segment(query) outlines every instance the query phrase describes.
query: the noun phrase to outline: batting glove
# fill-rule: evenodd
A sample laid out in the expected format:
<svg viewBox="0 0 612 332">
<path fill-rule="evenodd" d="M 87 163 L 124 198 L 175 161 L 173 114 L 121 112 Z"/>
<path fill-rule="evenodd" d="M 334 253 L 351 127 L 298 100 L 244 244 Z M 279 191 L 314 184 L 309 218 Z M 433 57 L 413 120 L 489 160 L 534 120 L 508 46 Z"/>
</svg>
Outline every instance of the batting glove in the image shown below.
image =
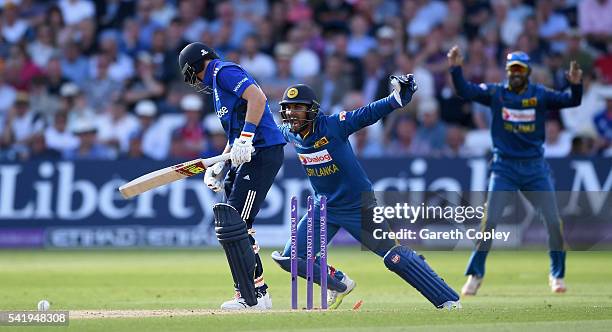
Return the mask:
<svg viewBox="0 0 612 332">
<path fill-rule="evenodd" d="M 253 141 L 254 133 L 250 132 L 242 131 L 241 135 L 234 142 L 232 148 L 230 152 L 230 157 L 232 166 L 237 167 L 245 163 L 249 163 L 251 159 L 251 155 L 255 150 L 253 146 Z"/>
<path fill-rule="evenodd" d="M 216 163 L 210 167 L 206 169 L 204 177 L 204 182 L 206 186 L 214 192 L 218 192 L 223 189 L 222 180 L 224 173 L 223 171 L 226 165 L 225 161 L 221 161 Z"/>
<path fill-rule="evenodd" d="M 415 81 L 413 74 L 407 74 L 405 75 L 399 75 L 401 76 L 394 75 L 390 76 L 391 84 L 393 88 L 393 92 L 392 94 L 401 107 L 405 106 L 411 101 L 413 94 L 417 91 L 418 87 Z"/>
</svg>

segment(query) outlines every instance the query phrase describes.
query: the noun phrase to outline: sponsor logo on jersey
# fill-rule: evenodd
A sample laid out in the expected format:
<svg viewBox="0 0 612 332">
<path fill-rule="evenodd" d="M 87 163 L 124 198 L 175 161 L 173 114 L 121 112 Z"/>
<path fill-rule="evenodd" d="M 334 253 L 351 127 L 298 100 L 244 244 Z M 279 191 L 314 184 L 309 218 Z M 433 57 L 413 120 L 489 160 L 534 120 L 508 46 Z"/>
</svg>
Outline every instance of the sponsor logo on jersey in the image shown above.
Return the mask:
<svg viewBox="0 0 612 332">
<path fill-rule="evenodd" d="M 522 106 L 525 107 L 533 107 L 537 106 L 537 101 L 538 103 L 537 97 L 531 97 L 533 98 L 523 99 L 522 100 Z"/>
<path fill-rule="evenodd" d="M 339 114 L 339 120 L 342 121 L 346 120 L 346 116 L 347 112 L 345 111 L 341 111 Z"/>
<path fill-rule="evenodd" d="M 314 143 L 314 148 L 318 148 L 323 146 L 329 143 L 328 139 L 324 136 L 318 140 Z"/>
<path fill-rule="evenodd" d="M 222 106 L 216 113 L 219 118 L 223 117 L 224 115 L 228 113 L 228 108 L 226 106 Z"/>
<path fill-rule="evenodd" d="M 503 120 L 511 122 L 533 122 L 536 118 L 536 114 L 535 109 L 532 108 L 528 109 L 523 109 L 519 110 L 517 109 L 513 109 L 502 107 L 502 116 Z"/>
<path fill-rule="evenodd" d="M 298 156 L 300 160 L 303 165 L 315 165 L 329 162 L 333 160 L 330 154 L 327 150 L 328 149 L 324 149 L 324 150 L 308 154 L 298 154 Z"/>
<path fill-rule="evenodd" d="M 241 81 L 239 81 L 235 87 L 234 86 L 233 92 L 238 92 L 238 91 L 243 84 L 248 81 L 248 77 L 244 77 Z"/>
</svg>

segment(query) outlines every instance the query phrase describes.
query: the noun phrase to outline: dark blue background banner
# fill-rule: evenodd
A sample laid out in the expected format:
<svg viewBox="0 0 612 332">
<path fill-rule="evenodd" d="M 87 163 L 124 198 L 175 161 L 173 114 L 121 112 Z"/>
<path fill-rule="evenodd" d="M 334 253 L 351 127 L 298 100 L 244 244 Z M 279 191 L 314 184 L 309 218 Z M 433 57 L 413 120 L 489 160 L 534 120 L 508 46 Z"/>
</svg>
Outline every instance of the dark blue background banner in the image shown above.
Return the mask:
<svg viewBox="0 0 612 332">
<path fill-rule="evenodd" d="M 145 161 L 105 161 L 72 162 L 62 161 L 35 163 L 7 163 L 0 165 L 0 245 L 18 246 L 20 230 L 32 238 L 32 230 L 46 230 L 44 240 L 49 245 L 79 246 L 89 242 L 92 246 L 107 245 L 205 245 L 213 242 L 210 236 L 211 206 L 221 200 L 223 196 L 212 192 L 203 185 L 201 176 L 179 181 L 125 201 L 116 189 L 123 183 L 143 174 L 176 163 L 171 161 L 164 163 Z M 488 175 L 488 161 L 484 159 L 419 159 L 379 159 L 363 160 L 362 164 L 373 182 L 375 191 L 395 190 L 404 191 L 486 191 Z M 310 187 L 302 168 L 296 160 L 288 159 L 285 163 L 257 218 L 258 236 L 263 244 L 277 245 L 283 242 L 277 237 L 285 235 L 288 198 L 295 195 L 302 199 L 309 193 Z M 610 191 L 612 184 L 611 159 L 557 159 L 549 161 L 554 174 L 556 188 L 560 191 Z M 177 231 L 168 235 L 166 231 L 172 229 Z M 122 232 L 117 226 L 124 227 Z"/>
</svg>

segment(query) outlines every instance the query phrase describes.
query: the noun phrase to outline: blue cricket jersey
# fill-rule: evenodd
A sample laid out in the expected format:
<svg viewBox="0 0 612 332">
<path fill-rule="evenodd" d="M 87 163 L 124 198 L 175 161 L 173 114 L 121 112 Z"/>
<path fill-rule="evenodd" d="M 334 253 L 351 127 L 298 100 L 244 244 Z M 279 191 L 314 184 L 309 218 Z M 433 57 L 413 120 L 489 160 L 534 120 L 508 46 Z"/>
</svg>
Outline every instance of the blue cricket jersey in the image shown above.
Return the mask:
<svg viewBox="0 0 612 332">
<path fill-rule="evenodd" d="M 204 84 L 213 87 L 214 105 L 215 111 L 222 124 L 230 145 L 240 134 L 244 126 L 247 107 L 247 101 L 241 98 L 244 91 L 253 84 L 257 85 L 256 81 L 243 69 L 237 64 L 230 62 L 226 62 L 216 59 L 208 64 L 204 78 Z M 257 148 L 285 144 L 285 141 L 274 120 L 268 104 L 266 101 L 265 109 L 260 121 L 256 129 L 253 141 L 253 146 Z"/>
<path fill-rule="evenodd" d="M 546 112 L 551 109 L 574 107 L 580 105 L 582 94 L 582 84 L 571 85 L 571 93 L 558 92 L 547 88 L 539 84 L 533 84 L 529 83 L 527 87 L 522 93 L 518 94 L 510 90 L 507 83 L 483 83 L 478 85 L 466 81 L 463 76 L 461 67 L 456 66 L 451 68 L 451 76 L 458 95 L 463 98 L 489 106 L 492 112 L 491 134 L 493 143 L 493 152 L 503 157 L 521 159 L 541 158 L 543 154 L 543 146 L 545 139 L 545 130 L 544 125 L 546 118 Z"/>
<path fill-rule="evenodd" d="M 372 191 L 372 185 L 365 172 L 359 163 L 348 140 L 349 135 L 364 127 L 374 123 L 400 106 L 393 97 L 389 96 L 352 111 L 329 116 L 319 113 L 314 123 L 314 127 L 310 134 L 303 138 L 299 135 L 291 132 L 288 125 L 279 126 L 287 142 L 294 144 L 298 157 L 304 168 L 318 199 L 322 195 L 326 195 L 328 207 L 343 210 L 353 210 L 361 207 L 361 193 Z"/>
</svg>

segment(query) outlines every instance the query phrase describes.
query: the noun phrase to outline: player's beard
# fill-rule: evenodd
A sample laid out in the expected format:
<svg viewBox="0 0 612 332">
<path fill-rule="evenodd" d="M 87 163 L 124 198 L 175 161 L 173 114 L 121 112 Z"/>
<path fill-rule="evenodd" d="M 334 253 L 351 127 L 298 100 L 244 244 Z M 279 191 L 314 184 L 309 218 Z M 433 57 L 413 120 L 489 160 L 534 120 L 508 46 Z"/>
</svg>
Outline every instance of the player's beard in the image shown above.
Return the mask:
<svg viewBox="0 0 612 332">
<path fill-rule="evenodd" d="M 517 92 L 522 91 L 525 87 L 527 83 L 527 78 L 526 76 L 513 74 L 514 75 L 510 75 L 508 79 L 509 85 L 513 91 Z"/>
</svg>

